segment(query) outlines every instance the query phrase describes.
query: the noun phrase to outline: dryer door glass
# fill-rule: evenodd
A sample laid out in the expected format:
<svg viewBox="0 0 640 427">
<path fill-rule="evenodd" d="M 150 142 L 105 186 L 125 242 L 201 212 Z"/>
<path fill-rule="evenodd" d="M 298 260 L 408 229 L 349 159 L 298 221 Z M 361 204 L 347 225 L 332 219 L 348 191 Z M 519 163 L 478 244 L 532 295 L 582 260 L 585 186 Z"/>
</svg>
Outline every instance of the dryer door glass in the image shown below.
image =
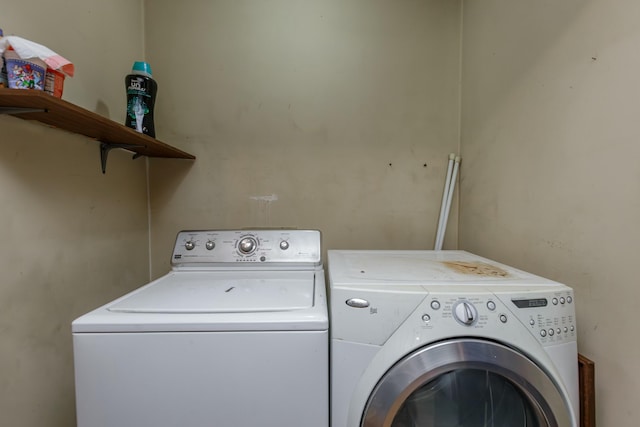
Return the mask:
<svg viewBox="0 0 640 427">
<path fill-rule="evenodd" d="M 515 427 L 541 427 L 547 425 L 542 423 L 532 403 L 517 387 L 504 377 L 487 370 L 469 369 L 460 369 L 443 374 L 415 391 L 406 399 L 393 420 L 391 427 L 443 426 L 486 427 L 502 426 Z"/>
<path fill-rule="evenodd" d="M 361 427 L 561 427 L 576 426 L 576 416 L 571 413 L 569 400 L 546 372 L 523 354 L 513 349 L 494 342 L 475 339 L 456 339 L 426 346 L 405 357 L 392 366 L 378 382 L 369 398 L 361 420 Z"/>
</svg>

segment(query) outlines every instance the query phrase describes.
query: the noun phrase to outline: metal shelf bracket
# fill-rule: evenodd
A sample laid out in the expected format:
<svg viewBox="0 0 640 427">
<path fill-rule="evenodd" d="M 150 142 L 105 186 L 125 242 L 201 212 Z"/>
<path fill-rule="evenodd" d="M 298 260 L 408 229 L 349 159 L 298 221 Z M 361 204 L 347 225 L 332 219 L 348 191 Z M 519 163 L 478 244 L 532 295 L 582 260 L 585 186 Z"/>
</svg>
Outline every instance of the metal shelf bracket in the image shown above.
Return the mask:
<svg viewBox="0 0 640 427">
<path fill-rule="evenodd" d="M 102 172 L 104 175 L 106 172 L 106 168 L 108 153 L 113 149 L 125 149 L 129 150 L 135 148 L 143 147 L 142 145 L 132 144 L 112 144 L 101 142 L 100 145 L 100 156 Z M 133 154 L 133 159 L 139 158 L 143 154 L 137 153 Z"/>
</svg>

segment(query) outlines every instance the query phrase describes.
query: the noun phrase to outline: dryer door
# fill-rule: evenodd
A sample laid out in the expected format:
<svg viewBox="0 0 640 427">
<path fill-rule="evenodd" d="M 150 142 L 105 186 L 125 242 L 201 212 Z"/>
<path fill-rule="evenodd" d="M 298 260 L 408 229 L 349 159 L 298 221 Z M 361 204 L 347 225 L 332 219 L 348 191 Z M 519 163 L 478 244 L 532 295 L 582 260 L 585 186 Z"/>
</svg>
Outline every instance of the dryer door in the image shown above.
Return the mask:
<svg viewBox="0 0 640 427">
<path fill-rule="evenodd" d="M 379 381 L 369 399 L 361 423 L 362 427 L 563 427 L 575 425 L 568 408 L 568 401 L 548 375 L 537 365 L 522 354 L 508 347 L 492 342 L 473 339 L 459 339 L 434 344 L 416 351 L 398 362 Z"/>
</svg>

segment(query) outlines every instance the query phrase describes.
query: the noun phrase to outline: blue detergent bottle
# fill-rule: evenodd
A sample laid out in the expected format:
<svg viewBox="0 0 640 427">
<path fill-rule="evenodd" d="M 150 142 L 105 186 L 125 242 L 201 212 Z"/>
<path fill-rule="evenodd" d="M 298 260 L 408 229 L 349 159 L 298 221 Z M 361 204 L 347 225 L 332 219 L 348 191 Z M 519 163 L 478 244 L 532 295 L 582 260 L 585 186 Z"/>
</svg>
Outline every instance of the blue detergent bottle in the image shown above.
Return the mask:
<svg viewBox="0 0 640 427">
<path fill-rule="evenodd" d="M 157 83 L 152 77 L 152 70 L 148 63 L 140 61 L 135 61 L 132 69 L 132 73 L 125 76 L 125 81 L 127 96 L 127 111 L 125 125 L 139 132 L 155 138 L 154 116 L 153 114 L 157 88 Z"/>
</svg>

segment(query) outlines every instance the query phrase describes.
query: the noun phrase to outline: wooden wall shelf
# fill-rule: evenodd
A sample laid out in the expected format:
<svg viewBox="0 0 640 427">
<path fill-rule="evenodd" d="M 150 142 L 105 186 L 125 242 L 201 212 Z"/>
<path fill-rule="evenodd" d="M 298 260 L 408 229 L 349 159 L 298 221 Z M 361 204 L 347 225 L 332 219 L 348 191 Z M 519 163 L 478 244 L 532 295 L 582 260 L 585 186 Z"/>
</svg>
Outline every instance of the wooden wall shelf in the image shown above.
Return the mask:
<svg viewBox="0 0 640 427">
<path fill-rule="evenodd" d="M 100 151 L 103 169 L 103 174 L 106 167 L 106 158 L 109 151 L 114 148 L 122 148 L 136 153 L 134 158 L 141 156 L 186 159 L 194 160 L 195 156 L 180 150 L 156 139 L 140 133 L 116 122 L 68 102 L 37 90 L 24 90 L 0 88 L 0 112 L 27 120 L 34 120 L 58 128 L 86 136 L 101 142 Z"/>
</svg>

